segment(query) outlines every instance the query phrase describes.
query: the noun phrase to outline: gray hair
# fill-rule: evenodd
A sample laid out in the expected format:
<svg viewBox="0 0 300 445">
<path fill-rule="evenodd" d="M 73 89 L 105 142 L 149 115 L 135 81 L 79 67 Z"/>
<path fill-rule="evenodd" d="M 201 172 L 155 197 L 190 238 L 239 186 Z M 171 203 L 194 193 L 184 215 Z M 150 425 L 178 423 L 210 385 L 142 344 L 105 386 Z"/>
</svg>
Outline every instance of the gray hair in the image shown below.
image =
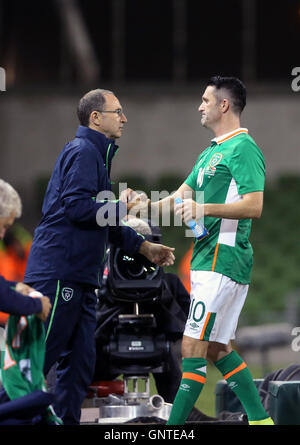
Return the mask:
<svg viewBox="0 0 300 445">
<path fill-rule="evenodd" d="M 110 94 L 114 94 L 112 91 L 103 89 L 95 89 L 86 93 L 80 100 L 77 109 L 77 114 L 79 121 L 82 126 L 88 126 L 89 122 L 90 114 L 94 111 L 99 111 L 99 112 L 103 111 L 103 108 L 106 101 L 105 95 Z"/>
<path fill-rule="evenodd" d="M 146 221 L 139 218 L 133 217 L 132 218 L 129 214 L 128 217 L 128 219 L 123 223 L 129 226 L 137 232 L 143 235 L 151 235 L 152 233 L 152 231 L 149 225 Z"/>
<path fill-rule="evenodd" d="M 8 183 L 1 179 L 0 180 L 0 217 L 6 217 L 10 216 L 12 212 L 15 212 L 15 216 L 18 218 L 22 215 L 22 205 L 20 197 L 16 190 Z"/>
</svg>

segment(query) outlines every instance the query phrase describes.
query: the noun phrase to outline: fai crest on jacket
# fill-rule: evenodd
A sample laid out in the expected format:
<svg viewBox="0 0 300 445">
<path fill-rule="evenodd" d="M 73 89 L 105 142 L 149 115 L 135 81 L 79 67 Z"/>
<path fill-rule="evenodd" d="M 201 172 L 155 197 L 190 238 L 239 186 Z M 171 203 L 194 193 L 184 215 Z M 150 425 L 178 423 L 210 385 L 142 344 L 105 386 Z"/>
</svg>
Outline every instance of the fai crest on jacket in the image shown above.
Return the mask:
<svg viewBox="0 0 300 445">
<path fill-rule="evenodd" d="M 70 301 L 72 299 L 74 291 L 72 288 L 70 288 L 66 287 L 62 289 L 62 298 L 66 301 Z"/>
</svg>

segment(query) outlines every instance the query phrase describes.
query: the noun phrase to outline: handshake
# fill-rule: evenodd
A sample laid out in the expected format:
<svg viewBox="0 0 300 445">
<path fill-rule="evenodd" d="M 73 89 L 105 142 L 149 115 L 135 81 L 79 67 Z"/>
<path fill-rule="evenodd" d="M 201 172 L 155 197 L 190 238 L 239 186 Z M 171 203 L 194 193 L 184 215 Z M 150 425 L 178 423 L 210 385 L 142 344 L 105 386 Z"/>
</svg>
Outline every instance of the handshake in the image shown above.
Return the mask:
<svg viewBox="0 0 300 445">
<path fill-rule="evenodd" d="M 126 203 L 127 207 L 127 211 L 129 215 L 133 213 L 134 213 L 134 217 L 141 214 L 143 210 L 147 210 L 150 207 L 151 203 L 150 199 L 147 196 L 144 192 L 140 193 L 138 193 L 133 190 L 129 188 L 126 188 L 128 189 L 122 191 L 120 195 L 120 201 Z"/>
<path fill-rule="evenodd" d="M 192 190 L 186 190 L 181 187 L 177 191 L 157 202 L 151 202 L 145 193 L 138 193 L 129 188 L 121 192 L 120 197 L 120 201 L 126 203 L 128 215 L 143 217 L 143 213 L 148 216 L 148 211 L 162 213 L 165 211 L 169 212 L 172 208 L 175 214 L 183 221 L 187 224 L 192 220 L 198 220 L 203 218 L 205 214 L 204 203 L 196 202 L 193 198 Z"/>
</svg>

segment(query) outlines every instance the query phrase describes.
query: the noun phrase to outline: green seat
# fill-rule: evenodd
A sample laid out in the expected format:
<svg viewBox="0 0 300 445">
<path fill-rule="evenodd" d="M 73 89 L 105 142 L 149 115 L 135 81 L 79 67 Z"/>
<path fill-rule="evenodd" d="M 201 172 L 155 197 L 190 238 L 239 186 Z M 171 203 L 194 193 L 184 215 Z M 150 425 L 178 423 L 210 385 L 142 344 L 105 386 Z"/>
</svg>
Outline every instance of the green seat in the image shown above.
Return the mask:
<svg viewBox="0 0 300 445">
<path fill-rule="evenodd" d="M 270 415 L 276 425 L 300 425 L 300 381 L 271 381 L 268 388 L 269 398 L 268 406 Z M 226 380 L 222 380 L 217 382 L 215 389 L 216 401 L 216 417 L 223 411 L 246 413 L 239 400 L 234 393 L 228 386 Z M 263 380 L 263 379 L 253 379 L 258 389 Z"/>
<path fill-rule="evenodd" d="M 269 389 L 268 387 L 269 397 L 269 408 L 270 414 L 273 420 L 276 425 L 300 425 L 300 381 L 274 381 L 269 383 Z"/>
</svg>

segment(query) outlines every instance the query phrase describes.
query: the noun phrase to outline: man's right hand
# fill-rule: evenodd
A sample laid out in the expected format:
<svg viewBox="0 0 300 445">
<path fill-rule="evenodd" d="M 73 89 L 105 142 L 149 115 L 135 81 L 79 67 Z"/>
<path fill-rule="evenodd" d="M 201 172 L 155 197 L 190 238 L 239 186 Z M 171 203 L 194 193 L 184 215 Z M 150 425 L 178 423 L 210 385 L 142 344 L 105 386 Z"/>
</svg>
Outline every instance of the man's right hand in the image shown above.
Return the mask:
<svg viewBox="0 0 300 445">
<path fill-rule="evenodd" d="M 45 322 L 49 314 L 50 310 L 52 306 L 48 297 L 44 296 L 43 297 L 39 297 L 42 304 L 42 310 L 41 312 L 36 314 L 36 316 L 44 322 Z"/>
</svg>

